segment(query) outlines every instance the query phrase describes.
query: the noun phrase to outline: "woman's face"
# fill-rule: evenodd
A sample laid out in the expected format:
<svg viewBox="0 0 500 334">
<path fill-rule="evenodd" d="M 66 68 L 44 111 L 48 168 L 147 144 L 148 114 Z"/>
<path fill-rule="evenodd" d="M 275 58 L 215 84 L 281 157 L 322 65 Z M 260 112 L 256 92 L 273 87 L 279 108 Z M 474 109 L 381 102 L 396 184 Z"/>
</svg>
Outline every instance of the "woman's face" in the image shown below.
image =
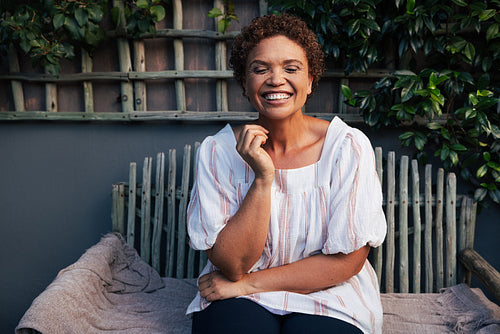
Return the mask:
<svg viewBox="0 0 500 334">
<path fill-rule="evenodd" d="M 301 46 L 284 36 L 278 35 L 263 40 L 249 52 L 245 82 L 245 91 L 251 103 L 261 115 L 271 119 L 283 119 L 299 111 L 306 102 L 307 95 L 311 93 L 312 81 L 305 52 Z"/>
</svg>

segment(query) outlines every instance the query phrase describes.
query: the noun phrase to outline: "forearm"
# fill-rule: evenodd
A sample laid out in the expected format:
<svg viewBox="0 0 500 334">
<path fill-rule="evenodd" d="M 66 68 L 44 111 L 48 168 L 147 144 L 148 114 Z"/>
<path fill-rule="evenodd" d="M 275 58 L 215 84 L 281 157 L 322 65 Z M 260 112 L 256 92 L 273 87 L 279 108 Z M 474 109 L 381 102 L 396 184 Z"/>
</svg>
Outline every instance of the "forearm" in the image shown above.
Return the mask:
<svg viewBox="0 0 500 334">
<path fill-rule="evenodd" d="M 255 180 L 246 195 L 240 207 L 233 217 L 229 220 L 223 230 L 220 232 L 214 245 L 207 253 L 210 260 L 222 273 L 231 280 L 236 281 L 245 275 L 260 257 L 264 248 L 267 237 L 270 215 L 270 188 L 271 183 L 260 180 Z"/>
<path fill-rule="evenodd" d="M 241 280 L 244 285 L 247 293 L 253 293 L 271 291 L 287 291 L 301 293 L 310 293 L 322 290 L 344 282 L 358 273 L 362 268 L 368 255 L 370 247 L 366 246 L 358 250 L 349 254 L 338 254 L 330 255 L 318 254 L 290 264 L 259 271 L 245 275 Z"/>
</svg>

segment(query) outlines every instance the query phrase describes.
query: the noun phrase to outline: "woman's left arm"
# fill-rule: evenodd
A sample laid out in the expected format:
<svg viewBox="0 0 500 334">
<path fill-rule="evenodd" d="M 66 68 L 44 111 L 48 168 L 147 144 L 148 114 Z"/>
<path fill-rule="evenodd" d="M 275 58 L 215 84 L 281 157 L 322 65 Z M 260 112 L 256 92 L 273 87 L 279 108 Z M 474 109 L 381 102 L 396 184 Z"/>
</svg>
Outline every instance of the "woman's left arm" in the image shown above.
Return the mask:
<svg viewBox="0 0 500 334">
<path fill-rule="evenodd" d="M 326 255 L 321 253 L 286 265 L 262 270 L 247 274 L 240 280 L 236 282 L 230 281 L 220 272 L 216 271 L 200 277 L 198 285 L 201 296 L 209 302 L 261 292 L 272 291 L 287 291 L 306 294 L 322 290 L 343 282 L 360 272 L 363 267 L 371 247 L 367 245 L 348 254 L 339 253 L 330 255 Z"/>
</svg>

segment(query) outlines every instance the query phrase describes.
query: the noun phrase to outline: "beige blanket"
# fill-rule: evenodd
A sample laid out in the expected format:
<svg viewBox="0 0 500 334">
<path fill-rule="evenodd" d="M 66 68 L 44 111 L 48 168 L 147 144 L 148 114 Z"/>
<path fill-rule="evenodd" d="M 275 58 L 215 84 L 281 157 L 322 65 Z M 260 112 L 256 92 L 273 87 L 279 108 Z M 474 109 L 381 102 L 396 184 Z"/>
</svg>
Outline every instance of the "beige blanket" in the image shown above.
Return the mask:
<svg viewBox="0 0 500 334">
<path fill-rule="evenodd" d="M 100 334 L 117 333 L 161 333 L 188 334 L 191 330 L 191 322 L 185 315 L 185 309 L 196 293 L 196 279 L 184 279 L 162 278 L 151 267 L 141 260 L 134 249 L 127 245 L 119 234 L 112 233 L 103 237 L 100 242 L 88 250 L 77 262 L 60 272 L 54 281 L 34 301 L 21 320 L 16 329 L 16 334 L 37 333 L 49 334 L 70 333 Z M 470 289 L 463 284 L 447 289 L 439 294 L 381 294 L 384 311 L 384 333 L 418 334 L 425 333 L 500 333 L 500 308 L 491 302 L 477 289 Z"/>
</svg>

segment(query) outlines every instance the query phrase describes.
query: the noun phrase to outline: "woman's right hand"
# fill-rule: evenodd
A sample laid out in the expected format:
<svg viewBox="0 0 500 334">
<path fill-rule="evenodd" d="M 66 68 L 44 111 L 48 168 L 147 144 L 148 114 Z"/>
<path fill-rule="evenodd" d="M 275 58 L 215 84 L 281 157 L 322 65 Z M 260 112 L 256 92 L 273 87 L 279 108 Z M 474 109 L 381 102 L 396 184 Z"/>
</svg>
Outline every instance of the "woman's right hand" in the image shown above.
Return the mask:
<svg viewBox="0 0 500 334">
<path fill-rule="evenodd" d="M 243 126 L 238 136 L 236 148 L 241 157 L 248 163 L 254 172 L 256 179 L 261 179 L 273 182 L 275 169 L 274 164 L 269 155 L 262 146 L 267 142 L 269 131 L 260 125 L 252 124 L 248 124 Z"/>
</svg>

